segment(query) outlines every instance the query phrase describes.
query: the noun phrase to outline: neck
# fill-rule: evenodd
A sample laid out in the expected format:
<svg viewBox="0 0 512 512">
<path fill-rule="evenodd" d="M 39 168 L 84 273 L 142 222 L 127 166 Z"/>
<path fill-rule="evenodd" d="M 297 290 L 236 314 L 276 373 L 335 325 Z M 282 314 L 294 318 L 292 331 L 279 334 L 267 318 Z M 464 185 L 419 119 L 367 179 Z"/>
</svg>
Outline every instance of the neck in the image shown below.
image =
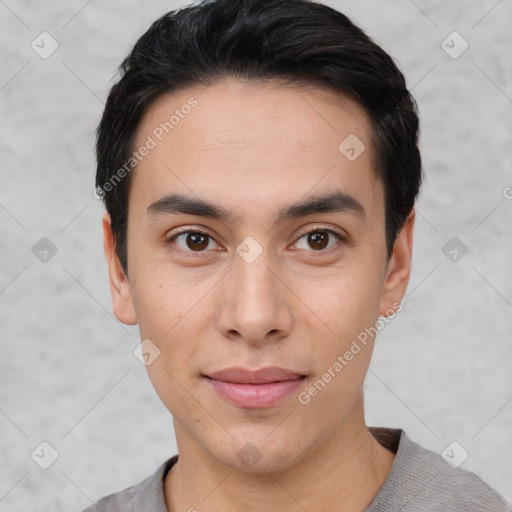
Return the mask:
<svg viewBox="0 0 512 512">
<path fill-rule="evenodd" d="M 292 467 L 282 471 L 255 473 L 236 470 L 216 460 L 193 440 L 175 420 L 175 428 L 179 451 L 179 459 L 167 476 L 164 483 L 166 504 L 169 512 L 204 510 L 219 512 L 227 510 L 237 512 L 252 512 L 264 510 L 267 505 L 268 510 L 322 512 L 330 510 L 361 511 L 368 506 L 383 484 L 391 468 L 395 454 L 381 445 L 369 432 L 361 412 L 356 421 L 346 425 L 319 448 Z"/>
</svg>

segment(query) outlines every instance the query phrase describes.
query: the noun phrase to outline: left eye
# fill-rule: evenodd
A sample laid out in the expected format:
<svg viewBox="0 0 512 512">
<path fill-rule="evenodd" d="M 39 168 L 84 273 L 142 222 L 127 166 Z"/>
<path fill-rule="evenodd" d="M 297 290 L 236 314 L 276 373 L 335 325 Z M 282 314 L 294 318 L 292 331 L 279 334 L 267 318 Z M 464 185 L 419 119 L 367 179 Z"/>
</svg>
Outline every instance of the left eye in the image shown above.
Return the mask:
<svg viewBox="0 0 512 512">
<path fill-rule="evenodd" d="M 328 244 L 329 238 L 329 234 L 335 237 L 337 241 L 342 242 L 344 241 L 344 237 L 334 231 L 327 229 L 317 229 L 305 233 L 298 239 L 297 245 L 301 240 L 305 240 L 315 251 L 321 251 L 325 249 Z M 328 247 L 329 249 L 332 245 Z"/>
</svg>

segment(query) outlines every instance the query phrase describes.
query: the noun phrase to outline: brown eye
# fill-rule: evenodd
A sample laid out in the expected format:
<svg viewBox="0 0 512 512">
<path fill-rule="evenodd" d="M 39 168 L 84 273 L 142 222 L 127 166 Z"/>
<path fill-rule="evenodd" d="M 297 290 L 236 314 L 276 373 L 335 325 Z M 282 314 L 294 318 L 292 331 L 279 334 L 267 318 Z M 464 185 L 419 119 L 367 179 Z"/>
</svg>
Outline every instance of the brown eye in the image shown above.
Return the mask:
<svg viewBox="0 0 512 512">
<path fill-rule="evenodd" d="M 314 249 L 323 249 L 327 246 L 328 242 L 329 236 L 327 233 L 318 231 L 308 235 L 308 241 Z"/>
<path fill-rule="evenodd" d="M 342 242 L 345 241 L 344 237 L 334 231 L 327 229 L 314 229 L 316 230 L 311 230 L 303 234 L 299 239 L 297 243 L 298 245 L 304 239 L 307 245 L 306 249 L 312 249 L 317 252 L 323 251 L 323 250 L 331 247 L 336 244 L 332 244 L 328 247 L 329 241 L 331 235 L 338 241 Z"/>
<path fill-rule="evenodd" d="M 187 247 L 192 250 L 196 251 L 204 249 L 208 246 L 209 242 L 209 236 L 204 234 L 198 233 L 188 233 L 185 239 Z"/>
<path fill-rule="evenodd" d="M 167 243 L 175 244 L 184 251 L 191 252 L 202 252 L 207 249 L 210 243 L 213 239 L 207 234 L 202 232 L 189 230 L 190 231 L 184 231 L 173 236 L 166 240 Z"/>
</svg>

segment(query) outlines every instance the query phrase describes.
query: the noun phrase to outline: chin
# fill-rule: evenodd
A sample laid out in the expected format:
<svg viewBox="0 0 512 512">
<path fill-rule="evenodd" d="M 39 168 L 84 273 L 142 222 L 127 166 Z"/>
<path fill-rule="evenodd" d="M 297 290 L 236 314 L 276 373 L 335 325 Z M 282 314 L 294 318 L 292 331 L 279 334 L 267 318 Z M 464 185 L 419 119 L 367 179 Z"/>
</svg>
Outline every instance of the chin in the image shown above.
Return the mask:
<svg viewBox="0 0 512 512">
<path fill-rule="evenodd" d="M 283 471 L 288 469 L 297 463 L 307 455 L 304 453 L 298 453 L 301 448 L 300 443 L 296 442 L 285 436 L 278 439 L 274 439 L 272 443 L 269 442 L 268 432 L 264 432 L 260 437 L 253 435 L 246 442 L 234 441 L 232 445 L 226 447 L 220 453 L 217 444 L 209 454 L 220 462 L 237 471 L 249 473 L 262 473 Z"/>
</svg>

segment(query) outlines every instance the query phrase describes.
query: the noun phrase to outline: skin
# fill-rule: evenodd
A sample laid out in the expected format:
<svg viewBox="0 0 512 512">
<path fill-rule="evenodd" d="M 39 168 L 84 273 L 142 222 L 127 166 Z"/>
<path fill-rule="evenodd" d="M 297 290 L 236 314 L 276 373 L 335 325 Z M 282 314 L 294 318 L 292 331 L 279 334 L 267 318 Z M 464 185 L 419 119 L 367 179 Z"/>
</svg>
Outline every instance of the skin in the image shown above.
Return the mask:
<svg viewBox="0 0 512 512">
<path fill-rule="evenodd" d="M 363 384 L 374 346 L 374 338 L 307 404 L 301 404 L 296 397 L 319 379 L 365 328 L 373 327 L 380 316 L 397 309 L 410 277 L 414 216 L 413 210 L 398 236 L 390 260 L 386 258 L 383 185 L 374 172 L 369 120 L 360 105 L 327 89 L 280 87 L 271 83 L 257 86 L 230 78 L 216 84 L 165 95 L 150 106 L 139 127 L 135 147 L 140 147 L 155 128 L 193 95 L 199 104 L 139 163 L 132 177 L 128 217 L 128 277 L 122 271 L 117 258 L 108 213 L 103 220 L 105 253 L 108 261 L 114 315 L 124 324 L 139 324 L 141 339 L 150 339 L 161 352 L 147 368 L 150 380 L 163 403 L 172 412 L 180 458 L 163 483 L 168 511 L 255 511 L 268 510 L 317 512 L 331 510 L 361 511 L 368 506 L 384 482 L 392 466 L 395 454 L 380 445 L 369 432 L 364 419 Z M 280 366 L 308 375 L 299 390 L 270 408 L 252 409 L 235 406 L 218 395 L 202 375 L 231 366 L 259 367 Z M 284 206 L 336 188 L 352 196 L 364 206 L 365 217 L 353 212 L 317 213 L 275 224 L 275 215 Z M 234 212 L 235 218 L 229 222 L 188 214 L 150 216 L 146 210 L 153 202 L 172 191 L 207 200 Z M 367 148 L 355 161 L 349 161 L 337 147 L 350 134 L 356 134 Z M 250 264 L 235 251 L 248 235 L 256 240 L 263 252 Z M 343 243 L 330 234 L 326 248 L 319 248 L 302 233 L 330 229 L 347 237 Z M 166 242 L 180 228 L 195 228 L 211 236 L 201 250 L 187 235 Z M 250 468 L 237 455 L 250 441 L 262 457 Z"/>
</svg>

